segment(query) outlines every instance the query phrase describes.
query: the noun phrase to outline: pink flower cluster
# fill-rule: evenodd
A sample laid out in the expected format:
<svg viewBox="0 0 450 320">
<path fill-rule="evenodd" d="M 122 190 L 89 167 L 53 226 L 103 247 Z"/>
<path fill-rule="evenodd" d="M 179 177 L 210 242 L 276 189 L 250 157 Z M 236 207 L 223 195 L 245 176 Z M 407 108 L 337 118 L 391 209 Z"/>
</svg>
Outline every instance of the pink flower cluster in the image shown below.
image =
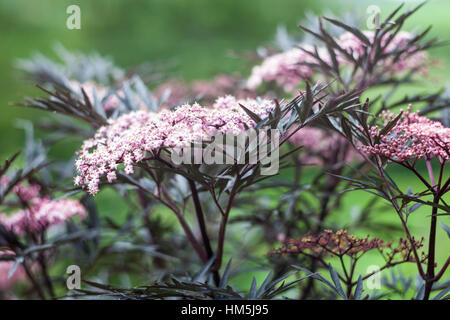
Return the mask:
<svg viewBox="0 0 450 320">
<path fill-rule="evenodd" d="M 25 186 L 22 184 L 14 186 L 13 191 L 21 203 L 25 208 L 9 214 L 4 213 L 0 213 L 0 223 L 10 230 L 20 235 L 30 232 L 40 232 L 51 226 L 60 224 L 76 215 L 82 218 L 86 217 L 86 210 L 78 201 L 69 199 L 61 200 L 51 200 L 48 196 L 41 197 L 39 193 L 40 187 L 36 185 Z"/>
<path fill-rule="evenodd" d="M 298 86 L 302 80 L 310 78 L 313 74 L 313 69 L 304 63 L 318 63 L 308 54 L 298 48 L 294 48 L 287 51 L 270 56 L 263 61 L 261 65 L 258 65 L 253 68 L 250 76 L 247 81 L 247 87 L 252 90 L 256 89 L 262 84 L 274 81 L 288 93 Z M 387 72 L 401 72 L 406 70 L 417 69 L 425 73 L 424 65 L 428 55 L 423 51 L 414 52 L 415 48 L 413 45 L 396 62 L 391 58 L 385 59 L 381 67 Z M 356 59 L 365 54 L 367 50 L 367 45 L 350 32 L 346 32 L 335 40 L 339 45 Z M 405 49 L 408 41 L 412 39 L 413 35 L 407 32 L 399 32 L 386 46 L 384 53 Z M 319 57 L 324 61 L 330 65 L 331 59 L 327 49 L 324 47 L 317 48 Z M 348 59 L 343 53 L 336 51 L 336 59 L 342 65 L 348 64 Z M 371 31 L 363 31 L 364 35 L 373 43 L 374 33 Z M 310 52 L 316 51 L 311 45 L 306 44 L 301 47 Z M 390 34 L 386 34 L 381 42 L 383 46 L 387 43 Z"/>
<path fill-rule="evenodd" d="M 428 56 L 425 51 L 416 51 L 416 46 L 410 46 L 395 62 L 393 56 L 383 60 L 381 66 L 385 71 L 390 73 L 403 72 L 407 70 L 416 70 L 426 75 L 426 63 Z M 367 45 L 351 33 L 348 32 L 341 35 L 338 40 L 338 44 L 356 59 L 358 59 L 366 53 Z M 405 31 L 400 31 L 388 42 L 390 34 L 386 34 L 381 40 L 381 46 L 385 47 L 383 53 L 392 53 L 397 51 L 406 49 L 407 45 L 414 37 L 414 35 Z M 363 33 L 370 42 L 373 43 L 375 34 L 373 31 L 363 31 Z M 345 56 L 339 54 L 337 57 L 338 61 L 345 62 L 346 60 Z"/>
<path fill-rule="evenodd" d="M 289 140 L 293 145 L 305 147 L 301 151 L 299 160 L 304 163 L 325 166 L 329 165 L 331 166 L 336 164 L 336 162 L 345 162 L 345 163 L 353 161 L 359 157 L 358 153 L 346 139 L 337 133 L 314 127 L 304 127 L 291 136 Z"/>
<path fill-rule="evenodd" d="M 78 154 L 76 165 L 79 175 L 75 179 L 75 184 L 86 186 L 91 194 L 96 194 L 99 190 L 98 186 L 101 177 L 105 176 L 110 183 L 116 180 L 116 171 L 119 165 L 123 163 L 125 173 L 130 174 L 134 172 L 133 166 L 147 157 L 156 154 L 162 148 L 184 147 L 194 142 L 209 140 L 215 134 L 237 134 L 256 124 L 242 108 L 241 104 L 261 118 L 267 117 L 270 111 L 275 107 L 274 103 L 268 100 L 258 100 L 250 99 L 240 100 L 232 96 L 219 97 L 210 109 L 196 103 L 192 105 L 184 105 L 172 110 L 165 109 L 157 113 L 151 113 L 143 111 L 132 112 L 124 115 L 115 120 L 111 120 L 109 125 L 100 128 L 92 139 L 86 140 Z"/>
<path fill-rule="evenodd" d="M 421 158 L 430 159 L 436 156 L 442 164 L 450 159 L 450 128 L 446 128 L 438 121 L 434 121 L 418 114 L 418 112 L 411 112 L 411 104 L 407 111 L 403 113 L 401 117 L 394 127 L 387 134 L 381 135 L 381 128 L 377 126 L 373 126 L 370 130 L 370 134 L 372 138 L 379 142 L 369 146 L 360 146 L 361 150 L 366 153 L 385 157 L 393 161 L 399 162 L 408 161 L 410 158 L 416 160 Z M 389 121 L 396 117 L 391 111 L 385 111 L 379 116 L 385 120 L 384 126 Z"/>
<path fill-rule="evenodd" d="M 314 60 L 310 55 L 298 48 L 294 48 L 287 51 L 270 56 L 263 61 L 261 65 L 253 67 L 251 74 L 247 81 L 247 87 L 251 90 L 257 89 L 262 83 L 274 81 L 287 92 L 292 91 L 299 84 L 302 79 L 307 79 L 313 74 L 313 70 L 309 66 L 300 64 L 309 62 L 313 64 Z M 311 46 L 304 49 L 313 49 Z"/>
<path fill-rule="evenodd" d="M 7 291 L 16 283 L 25 279 L 26 275 L 25 271 L 22 266 L 18 266 L 18 267 L 15 271 L 11 277 L 8 277 L 10 271 L 15 261 L 0 261 L 0 291 Z M 14 252 L 7 250 L 0 250 L 0 256 L 5 255 L 14 255 Z"/>
</svg>

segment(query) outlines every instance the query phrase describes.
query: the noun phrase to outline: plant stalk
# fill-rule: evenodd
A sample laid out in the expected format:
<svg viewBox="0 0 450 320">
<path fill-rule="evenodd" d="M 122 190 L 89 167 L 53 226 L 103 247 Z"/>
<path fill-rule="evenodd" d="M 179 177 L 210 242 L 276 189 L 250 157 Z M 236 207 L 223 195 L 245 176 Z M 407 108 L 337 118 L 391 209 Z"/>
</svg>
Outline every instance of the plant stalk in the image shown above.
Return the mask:
<svg viewBox="0 0 450 320">
<path fill-rule="evenodd" d="M 436 238 L 437 216 L 437 209 L 438 211 L 437 205 L 439 201 L 439 196 L 435 195 L 433 202 L 437 206 L 433 206 L 431 220 L 430 231 L 429 236 L 428 259 L 426 275 L 425 283 L 425 287 L 424 300 L 428 300 L 429 299 L 433 284 L 435 281 L 435 254 Z"/>
<path fill-rule="evenodd" d="M 208 260 L 210 260 L 214 255 L 211 245 L 209 237 L 207 233 L 205 220 L 198 193 L 194 180 L 188 179 L 191 191 L 195 209 L 196 215 L 199 225 L 203 242 Z M 213 270 L 213 276 L 215 284 L 218 286 L 220 282 L 220 276 L 218 270 Z"/>
</svg>

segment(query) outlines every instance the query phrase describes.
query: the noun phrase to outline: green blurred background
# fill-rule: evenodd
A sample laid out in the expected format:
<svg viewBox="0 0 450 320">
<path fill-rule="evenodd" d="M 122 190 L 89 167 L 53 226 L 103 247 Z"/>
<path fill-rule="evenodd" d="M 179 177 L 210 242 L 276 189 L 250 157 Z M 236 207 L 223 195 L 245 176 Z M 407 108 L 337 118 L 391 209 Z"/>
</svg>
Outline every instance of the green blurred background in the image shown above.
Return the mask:
<svg viewBox="0 0 450 320">
<path fill-rule="evenodd" d="M 12 63 L 18 58 L 28 58 L 37 51 L 54 58 L 53 47 L 60 42 L 66 49 L 87 52 L 95 51 L 113 58 L 117 65 L 124 68 L 132 67 L 145 62 L 176 63 L 170 71 L 185 80 L 212 78 L 215 74 L 239 72 L 244 75 L 248 74 L 250 66 L 247 61 L 236 57 L 232 52 L 249 51 L 273 41 L 277 26 L 284 25 L 291 32 L 301 37 L 302 32 L 296 27 L 309 11 L 318 14 L 331 12 L 338 16 L 346 12 L 365 19 L 367 6 L 375 4 L 380 7 L 382 19 L 401 1 L 372 1 L 274 0 L 161 0 L 144 1 L 106 0 L 89 1 L 61 0 L 57 1 L 47 0 L 0 0 L 0 132 L 1 142 L 0 157 L 5 158 L 22 147 L 24 136 L 22 130 L 16 127 L 16 118 L 33 119 L 47 115 L 42 112 L 10 106 L 11 102 L 21 101 L 24 95 L 37 95 L 38 91 L 22 79 Z M 409 20 L 406 29 L 424 29 L 432 23 L 431 35 L 437 35 L 448 41 L 450 1 L 432 0 Z M 409 90 L 424 92 L 444 86 L 450 77 L 450 45 L 430 51 L 433 57 L 442 61 L 442 65 L 432 68 L 429 78 Z M 70 30 L 66 28 L 66 7 L 75 3 L 81 7 L 81 30 Z M 355 193 L 347 198 L 341 216 L 337 217 L 344 226 L 356 204 L 367 197 L 364 193 Z M 417 235 L 426 235 L 427 231 L 425 227 L 426 212 L 419 212 L 412 219 Z M 439 230 L 439 263 L 449 253 L 448 240 L 443 232 Z M 402 171 L 394 171 L 393 175 L 403 187 L 420 185 L 416 182 L 408 181 Z M 101 201 L 109 196 L 100 194 L 97 199 L 101 208 L 117 209 L 117 202 Z M 385 215 L 387 220 L 397 219 L 388 208 Z M 406 7 L 416 6 L 420 1 L 406 1 Z M 76 151 L 70 146 L 70 152 Z"/>
</svg>

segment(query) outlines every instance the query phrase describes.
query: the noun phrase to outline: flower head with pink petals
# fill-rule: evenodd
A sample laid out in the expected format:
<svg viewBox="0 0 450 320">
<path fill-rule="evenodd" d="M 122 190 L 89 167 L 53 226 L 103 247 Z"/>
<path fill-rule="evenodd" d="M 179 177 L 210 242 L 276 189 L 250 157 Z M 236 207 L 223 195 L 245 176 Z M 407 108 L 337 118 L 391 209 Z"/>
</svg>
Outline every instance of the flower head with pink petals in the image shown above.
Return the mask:
<svg viewBox="0 0 450 320">
<path fill-rule="evenodd" d="M 40 232 L 52 226 L 61 224 L 74 216 L 78 216 L 83 219 L 86 215 L 86 211 L 79 201 L 70 199 L 57 200 L 53 200 L 46 196 L 40 196 L 40 186 L 34 184 L 27 186 L 21 183 L 14 187 L 13 191 L 25 208 L 14 212 L 10 214 L 0 213 L 0 223 L 4 225 L 7 229 L 12 231 L 19 235 L 23 235 L 29 232 L 34 233 Z"/>
<path fill-rule="evenodd" d="M 216 134 L 237 134 L 255 125 L 255 121 L 243 110 L 242 105 L 261 118 L 265 118 L 275 106 L 272 101 L 251 99 L 239 100 L 232 96 L 226 96 L 217 99 L 212 108 L 206 108 L 196 103 L 189 105 L 183 105 L 174 110 L 163 110 L 158 113 L 153 113 L 142 111 L 132 112 L 124 115 L 115 120 L 110 120 L 110 125 L 100 128 L 93 138 L 85 141 L 75 164 L 80 175 L 74 179 L 76 184 L 86 186 L 91 194 L 95 194 L 99 191 L 98 186 L 101 177 L 105 175 L 110 183 L 116 179 L 116 171 L 119 164 L 123 164 L 125 173 L 130 174 L 134 172 L 134 165 L 143 160 L 148 156 L 155 155 L 161 148 L 173 148 L 187 146 L 194 142 L 206 141 Z"/>
<path fill-rule="evenodd" d="M 361 146 L 361 150 L 369 154 L 378 155 L 382 156 L 396 162 L 402 162 L 410 160 L 416 161 L 421 158 L 426 159 L 436 158 L 442 163 L 447 162 L 450 158 L 450 129 L 443 126 L 441 122 L 431 120 L 424 116 L 420 116 L 418 112 L 411 112 L 411 106 L 409 106 L 407 111 L 401 114 L 397 122 L 391 130 L 385 134 L 379 126 L 373 126 L 370 130 L 370 134 L 373 140 L 378 142 L 371 145 L 365 146 Z M 395 120 L 395 115 L 390 111 L 385 111 L 379 116 L 385 120 L 385 125 L 390 121 Z"/>
</svg>

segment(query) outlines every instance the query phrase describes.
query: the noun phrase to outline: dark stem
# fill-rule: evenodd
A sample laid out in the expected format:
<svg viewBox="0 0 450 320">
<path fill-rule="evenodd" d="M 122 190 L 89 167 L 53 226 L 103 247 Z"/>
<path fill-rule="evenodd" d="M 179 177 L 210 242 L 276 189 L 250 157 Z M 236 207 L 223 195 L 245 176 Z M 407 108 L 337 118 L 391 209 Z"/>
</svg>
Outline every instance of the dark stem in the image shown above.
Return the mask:
<svg viewBox="0 0 450 320">
<path fill-rule="evenodd" d="M 208 260 L 203 250 L 186 222 L 180 212 L 176 211 L 175 212 L 175 213 L 185 233 L 187 238 L 191 244 L 200 259 L 203 263 L 207 263 Z"/>
<path fill-rule="evenodd" d="M 217 271 L 220 269 L 222 262 L 223 253 L 226 230 L 226 227 L 228 219 L 228 215 L 227 211 L 225 215 L 221 217 L 219 231 L 219 235 L 217 247 L 217 253 L 216 260 L 214 265 L 213 270 Z"/>
<path fill-rule="evenodd" d="M 395 199 L 395 195 L 391 188 L 389 183 L 386 178 L 383 171 L 380 158 L 377 157 L 376 160 L 375 167 L 379 175 L 383 180 L 388 191 L 389 192 L 385 194 L 389 201 L 392 205 L 396 212 L 400 220 L 405 233 L 407 238 L 410 243 L 414 256 L 420 276 L 421 276 L 424 280 L 426 276 L 422 267 L 420 258 L 419 257 L 414 239 L 412 236 L 405 220 L 403 217 L 402 212 L 398 205 L 397 201 Z"/>
<path fill-rule="evenodd" d="M 433 284 L 435 281 L 435 253 L 436 237 L 437 215 L 437 209 L 438 211 L 437 205 L 439 201 L 439 196 L 435 194 L 433 202 L 437 206 L 433 206 L 431 220 L 430 231 L 429 236 L 428 259 L 427 265 L 425 289 L 424 300 L 428 300 L 429 299 Z"/>
<path fill-rule="evenodd" d="M 358 258 L 353 259 L 355 260 L 351 259 L 350 273 L 349 274 L 347 285 L 347 296 L 349 299 L 352 298 L 353 282 L 353 278 L 357 261 L 358 261 Z"/>
<path fill-rule="evenodd" d="M 322 228 L 329 211 L 328 207 L 331 197 L 331 196 L 339 183 L 337 180 L 330 176 L 328 176 L 328 185 L 325 190 L 325 195 L 322 201 L 321 210 L 318 223 L 313 229 L 313 233 L 319 232 Z M 313 277 L 310 277 L 301 296 L 302 300 L 306 299 L 311 293 L 314 288 L 314 284 L 315 282 Z M 311 262 L 310 269 L 311 272 L 316 272 L 319 266 L 316 259 Z"/>
<path fill-rule="evenodd" d="M 191 191 L 195 209 L 196 215 L 199 225 L 203 242 L 208 260 L 210 260 L 214 255 L 207 232 L 207 230 L 203 212 L 198 194 L 198 193 L 194 180 L 188 179 Z M 218 270 L 213 270 L 214 283 L 218 286 L 220 282 L 220 276 Z"/>
<path fill-rule="evenodd" d="M 37 293 L 40 299 L 45 300 L 46 298 L 39 284 L 34 277 L 26 261 L 23 262 L 23 267 L 28 278 L 32 284 L 32 285 L 34 289 Z"/>
<path fill-rule="evenodd" d="M 143 190 L 139 189 L 138 188 L 137 193 L 138 199 L 142 208 L 145 212 L 142 217 L 144 225 L 148 232 L 149 237 L 152 244 L 159 245 L 157 240 L 154 234 L 156 233 L 153 229 L 153 225 L 150 218 L 150 209 L 152 205 L 150 200 Z M 162 269 L 166 267 L 166 263 L 165 259 L 161 258 L 162 257 L 155 256 L 153 260 L 156 266 Z"/>
<path fill-rule="evenodd" d="M 165 188 L 161 187 L 161 193 L 165 195 L 167 199 L 166 203 L 161 197 L 160 201 L 164 203 L 174 212 L 178 219 L 184 231 L 186 236 L 196 252 L 199 257 L 204 264 L 207 263 L 208 260 L 203 249 L 184 218 L 183 215 L 178 208 L 173 202 L 170 196 Z"/>
<path fill-rule="evenodd" d="M 226 209 L 223 212 L 220 223 L 218 239 L 216 254 L 216 259 L 213 269 L 219 271 L 222 263 L 224 246 L 226 231 L 226 227 L 228 219 L 237 190 L 237 187 L 239 183 L 239 176 L 237 176 L 233 187 L 230 193 Z"/>
<path fill-rule="evenodd" d="M 140 184 L 134 181 L 129 179 L 125 176 L 123 178 L 127 179 L 127 182 L 138 187 L 140 189 L 147 193 L 155 198 L 174 212 L 182 227 L 188 240 L 191 244 L 202 263 L 207 263 L 208 260 L 202 248 L 195 237 L 180 211 L 177 207 L 172 201 L 168 194 L 163 188 L 159 188 L 161 192 L 160 193 L 161 195 L 163 194 L 167 197 L 168 201 L 166 201 L 160 196 L 155 196 L 152 191 L 147 189 Z"/>
<path fill-rule="evenodd" d="M 52 299 L 56 298 L 55 297 L 55 295 L 52 282 L 48 273 L 47 264 L 46 266 L 45 258 L 41 255 L 39 259 L 39 263 L 41 267 L 42 272 L 47 289 Z"/>
<path fill-rule="evenodd" d="M 50 295 L 53 300 L 55 297 L 55 295 L 54 291 L 53 284 L 49 275 L 48 270 L 48 269 L 45 257 L 44 252 L 40 252 L 38 258 L 44 279 L 45 284 Z M 40 243 L 45 244 L 46 240 L 45 233 L 42 233 L 40 238 Z"/>
<path fill-rule="evenodd" d="M 434 279 L 436 282 L 440 280 L 440 279 L 447 269 L 450 264 L 450 258 L 449 256 L 441 269 L 435 277 L 435 279 Z"/>
</svg>

